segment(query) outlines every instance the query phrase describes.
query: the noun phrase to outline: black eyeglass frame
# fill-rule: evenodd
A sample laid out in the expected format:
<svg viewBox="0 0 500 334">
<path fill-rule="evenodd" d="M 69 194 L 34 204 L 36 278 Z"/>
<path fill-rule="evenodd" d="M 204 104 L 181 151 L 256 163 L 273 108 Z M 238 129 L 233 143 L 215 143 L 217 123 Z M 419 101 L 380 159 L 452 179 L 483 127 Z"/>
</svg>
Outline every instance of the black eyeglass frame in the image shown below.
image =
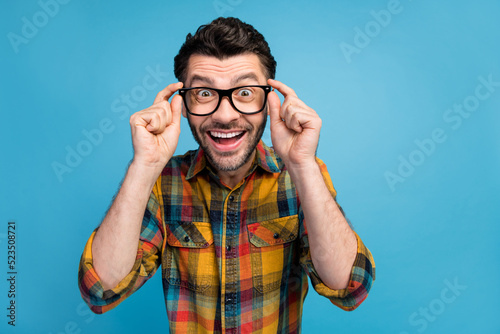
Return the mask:
<svg viewBox="0 0 500 334">
<path fill-rule="evenodd" d="M 230 103 L 233 108 L 240 113 L 245 115 L 249 115 L 256 114 L 264 110 L 267 102 L 268 93 L 271 92 L 272 88 L 270 85 L 247 85 L 226 89 L 219 89 L 208 87 L 200 87 L 182 88 L 178 90 L 179 95 L 183 98 L 184 104 L 188 113 L 194 116 L 208 116 L 213 114 L 219 107 L 224 96 L 227 96 Z M 217 92 L 219 99 L 217 104 L 215 108 L 212 112 L 205 114 L 198 114 L 192 113 L 187 105 L 186 99 L 186 95 L 188 91 L 195 89 L 206 89 L 211 90 Z M 246 87 L 258 87 L 264 89 L 264 99 L 262 108 L 260 110 L 253 112 L 244 112 L 238 109 L 233 102 L 232 98 L 232 94 L 234 91 Z"/>
</svg>

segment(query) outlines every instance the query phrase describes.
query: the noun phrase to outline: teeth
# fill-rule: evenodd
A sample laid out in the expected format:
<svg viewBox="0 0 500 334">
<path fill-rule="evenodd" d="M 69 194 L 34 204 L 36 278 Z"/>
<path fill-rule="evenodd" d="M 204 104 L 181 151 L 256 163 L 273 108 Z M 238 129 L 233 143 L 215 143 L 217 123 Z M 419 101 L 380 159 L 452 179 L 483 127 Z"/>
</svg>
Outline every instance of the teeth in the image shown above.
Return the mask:
<svg viewBox="0 0 500 334">
<path fill-rule="evenodd" d="M 243 131 L 234 132 L 228 133 L 224 133 L 220 132 L 210 131 L 211 136 L 218 138 L 232 138 L 237 136 L 241 134 Z"/>
</svg>

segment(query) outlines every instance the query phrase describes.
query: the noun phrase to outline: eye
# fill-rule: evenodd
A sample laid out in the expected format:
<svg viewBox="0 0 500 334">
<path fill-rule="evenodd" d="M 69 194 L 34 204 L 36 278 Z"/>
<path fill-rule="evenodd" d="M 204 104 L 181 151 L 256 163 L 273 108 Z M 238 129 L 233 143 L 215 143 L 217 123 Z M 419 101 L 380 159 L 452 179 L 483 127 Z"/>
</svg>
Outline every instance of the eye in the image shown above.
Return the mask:
<svg viewBox="0 0 500 334">
<path fill-rule="evenodd" d="M 251 89 L 247 88 L 243 88 L 239 90 L 238 89 L 237 95 L 240 97 L 251 97 L 253 93 L 253 91 Z"/>
<path fill-rule="evenodd" d="M 213 93 L 209 90 L 203 89 L 205 90 L 199 90 L 196 95 L 199 97 L 204 98 L 212 97 L 213 95 Z"/>
</svg>

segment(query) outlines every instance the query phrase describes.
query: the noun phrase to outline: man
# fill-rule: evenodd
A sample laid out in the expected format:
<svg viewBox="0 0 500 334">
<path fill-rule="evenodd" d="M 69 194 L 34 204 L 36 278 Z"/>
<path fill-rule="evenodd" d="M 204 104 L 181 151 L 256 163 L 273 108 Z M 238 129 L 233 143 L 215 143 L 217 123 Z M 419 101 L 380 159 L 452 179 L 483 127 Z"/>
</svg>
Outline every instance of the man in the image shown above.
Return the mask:
<svg viewBox="0 0 500 334">
<path fill-rule="evenodd" d="M 344 310 L 353 310 L 365 299 L 375 277 L 375 267 L 371 254 L 348 224 L 335 200 L 336 194 L 325 166 L 315 155 L 322 121 L 315 111 L 300 100 L 292 89 L 274 79 L 276 63 L 263 36 L 251 26 L 233 18 L 218 18 L 208 25 L 200 27 L 193 37 L 190 33 L 175 60 L 175 74 L 179 81 L 159 92 L 152 106 L 136 113 L 130 119 L 134 156 L 118 193 L 104 220 L 88 241 L 80 263 L 79 282 L 82 295 L 94 312 L 103 313 L 113 308 L 145 283 L 161 265 L 163 286 L 171 333 L 217 332 L 232 333 L 298 333 L 300 329 L 303 302 L 307 292 L 308 275 L 316 291 Z M 179 138 L 181 114 L 186 117 L 200 149 L 173 157 Z M 274 149 L 267 147 L 261 140 L 268 115 Z M 274 90 L 284 95 L 283 105 Z"/>
</svg>

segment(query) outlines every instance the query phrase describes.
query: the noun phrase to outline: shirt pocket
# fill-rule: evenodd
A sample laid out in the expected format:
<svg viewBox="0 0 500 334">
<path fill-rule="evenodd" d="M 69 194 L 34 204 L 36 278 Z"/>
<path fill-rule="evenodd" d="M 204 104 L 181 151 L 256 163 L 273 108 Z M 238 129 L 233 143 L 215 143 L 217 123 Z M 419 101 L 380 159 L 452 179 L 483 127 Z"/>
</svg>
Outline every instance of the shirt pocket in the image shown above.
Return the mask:
<svg viewBox="0 0 500 334">
<path fill-rule="evenodd" d="M 171 286 L 176 286 L 189 289 L 196 292 L 204 292 L 214 284 L 218 276 L 213 234 L 210 223 L 206 222 L 166 222 L 167 247 L 162 262 L 164 274 L 163 275 Z"/>
<path fill-rule="evenodd" d="M 298 215 L 294 215 L 261 222 L 253 223 L 247 226 L 249 235 L 253 282 L 255 289 L 263 294 L 277 289 L 281 286 L 282 282 L 288 279 L 290 268 L 294 259 L 294 247 L 296 247 L 294 242 L 297 238 L 299 230 L 299 224 Z"/>
</svg>

